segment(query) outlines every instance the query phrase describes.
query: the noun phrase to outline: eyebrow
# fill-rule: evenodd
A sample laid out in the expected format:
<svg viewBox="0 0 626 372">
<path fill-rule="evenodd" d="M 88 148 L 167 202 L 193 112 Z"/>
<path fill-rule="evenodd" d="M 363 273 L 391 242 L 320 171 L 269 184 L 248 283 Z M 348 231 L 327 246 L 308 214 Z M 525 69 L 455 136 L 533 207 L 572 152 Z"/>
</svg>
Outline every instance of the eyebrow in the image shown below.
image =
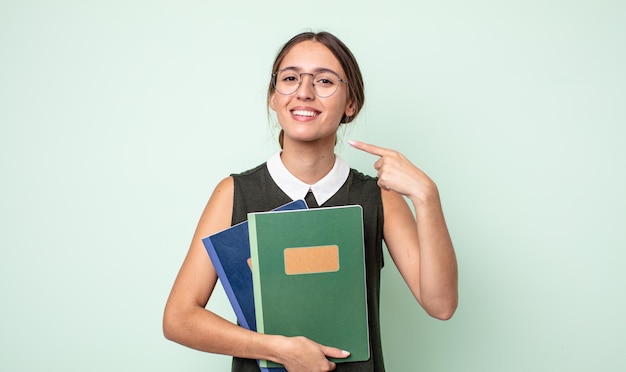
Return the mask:
<svg viewBox="0 0 626 372">
<path fill-rule="evenodd" d="M 313 70 L 313 73 L 328 72 L 334 73 L 335 75 L 340 76 L 336 71 L 332 70 L 332 69 L 320 67 Z M 288 70 L 292 70 L 300 72 L 302 72 L 303 69 L 299 67 L 293 66 L 289 66 L 278 70 L 281 71 Z"/>
</svg>

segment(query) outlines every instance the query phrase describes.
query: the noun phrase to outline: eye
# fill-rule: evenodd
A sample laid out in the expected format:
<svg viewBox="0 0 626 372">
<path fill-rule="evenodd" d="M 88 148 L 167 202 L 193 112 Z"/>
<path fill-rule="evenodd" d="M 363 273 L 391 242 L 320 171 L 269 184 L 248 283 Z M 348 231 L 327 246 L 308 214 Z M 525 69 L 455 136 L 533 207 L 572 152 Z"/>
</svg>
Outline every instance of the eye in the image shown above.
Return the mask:
<svg viewBox="0 0 626 372">
<path fill-rule="evenodd" d="M 336 84 L 337 79 L 331 76 L 325 75 L 323 76 L 316 76 L 315 83 L 322 86 L 332 86 Z"/>
<path fill-rule="evenodd" d="M 299 75 L 293 72 L 287 71 L 280 73 L 278 77 L 278 81 L 288 84 L 297 84 L 299 81 Z"/>
</svg>

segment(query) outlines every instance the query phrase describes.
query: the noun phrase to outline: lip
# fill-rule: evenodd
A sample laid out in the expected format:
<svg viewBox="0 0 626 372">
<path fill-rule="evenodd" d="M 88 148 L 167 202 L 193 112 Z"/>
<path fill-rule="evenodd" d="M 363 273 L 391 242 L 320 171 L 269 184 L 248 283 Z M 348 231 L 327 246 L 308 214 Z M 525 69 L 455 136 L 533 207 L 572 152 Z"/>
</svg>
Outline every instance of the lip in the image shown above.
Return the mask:
<svg viewBox="0 0 626 372">
<path fill-rule="evenodd" d="M 320 110 L 310 107 L 302 106 L 298 106 L 289 110 L 291 114 L 295 119 L 303 121 L 307 121 L 315 119 L 321 112 Z"/>
</svg>

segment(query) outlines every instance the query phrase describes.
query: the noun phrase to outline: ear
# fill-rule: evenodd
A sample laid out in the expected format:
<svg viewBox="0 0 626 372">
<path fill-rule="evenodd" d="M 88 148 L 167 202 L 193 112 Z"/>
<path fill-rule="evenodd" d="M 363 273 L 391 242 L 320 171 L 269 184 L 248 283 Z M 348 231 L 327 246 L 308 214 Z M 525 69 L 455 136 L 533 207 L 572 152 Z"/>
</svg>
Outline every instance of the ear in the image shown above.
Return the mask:
<svg viewBox="0 0 626 372">
<path fill-rule="evenodd" d="M 355 114 L 356 110 L 356 105 L 354 100 L 351 100 L 346 106 L 345 112 L 345 116 L 350 117 L 351 117 Z"/>
<path fill-rule="evenodd" d="M 270 108 L 274 111 L 276 111 L 276 101 L 275 103 L 276 92 L 272 93 L 270 97 L 269 104 Z"/>
</svg>

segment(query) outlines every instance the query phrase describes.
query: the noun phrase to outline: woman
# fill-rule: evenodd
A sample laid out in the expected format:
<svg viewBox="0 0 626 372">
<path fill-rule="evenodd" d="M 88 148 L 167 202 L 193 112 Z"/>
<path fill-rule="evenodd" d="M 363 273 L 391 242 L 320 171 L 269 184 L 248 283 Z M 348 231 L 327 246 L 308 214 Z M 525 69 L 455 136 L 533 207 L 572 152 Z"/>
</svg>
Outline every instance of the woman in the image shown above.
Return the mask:
<svg viewBox="0 0 626 372">
<path fill-rule="evenodd" d="M 287 42 L 276 58 L 268 91 L 268 105 L 275 112 L 282 130 L 279 139 L 282 150 L 267 161 L 252 170 L 225 178 L 216 187 L 200 219 L 188 253 L 173 286 L 164 314 L 164 334 L 169 339 L 199 350 L 233 356 L 233 371 L 259 371 L 255 359 L 271 360 L 284 365 L 288 371 L 384 371 L 379 322 L 379 296 L 383 238 L 395 264 L 416 299 L 429 315 L 441 319 L 449 319 L 457 307 L 457 272 L 455 255 L 444 219 L 437 188 L 434 182 L 398 152 L 359 142 L 349 142 L 355 148 L 380 157 L 373 166 L 378 172 L 378 178 L 366 176 L 351 168 L 333 153 L 339 126 L 351 122 L 363 106 L 364 98 L 363 82 L 357 62 L 347 47 L 333 35 L 323 32 L 299 34 Z M 311 207 L 358 204 L 363 207 L 366 254 L 366 267 L 371 356 L 368 362 L 333 363 L 327 358 L 346 358 L 349 354 L 330 345 L 322 345 L 303 337 L 288 337 L 252 332 L 236 325 L 205 309 L 217 280 L 216 273 L 202 243 L 202 238 L 245 220 L 248 212 L 267 211 L 304 196 Z M 403 196 L 407 197 L 414 206 L 414 216 Z"/>
</svg>

